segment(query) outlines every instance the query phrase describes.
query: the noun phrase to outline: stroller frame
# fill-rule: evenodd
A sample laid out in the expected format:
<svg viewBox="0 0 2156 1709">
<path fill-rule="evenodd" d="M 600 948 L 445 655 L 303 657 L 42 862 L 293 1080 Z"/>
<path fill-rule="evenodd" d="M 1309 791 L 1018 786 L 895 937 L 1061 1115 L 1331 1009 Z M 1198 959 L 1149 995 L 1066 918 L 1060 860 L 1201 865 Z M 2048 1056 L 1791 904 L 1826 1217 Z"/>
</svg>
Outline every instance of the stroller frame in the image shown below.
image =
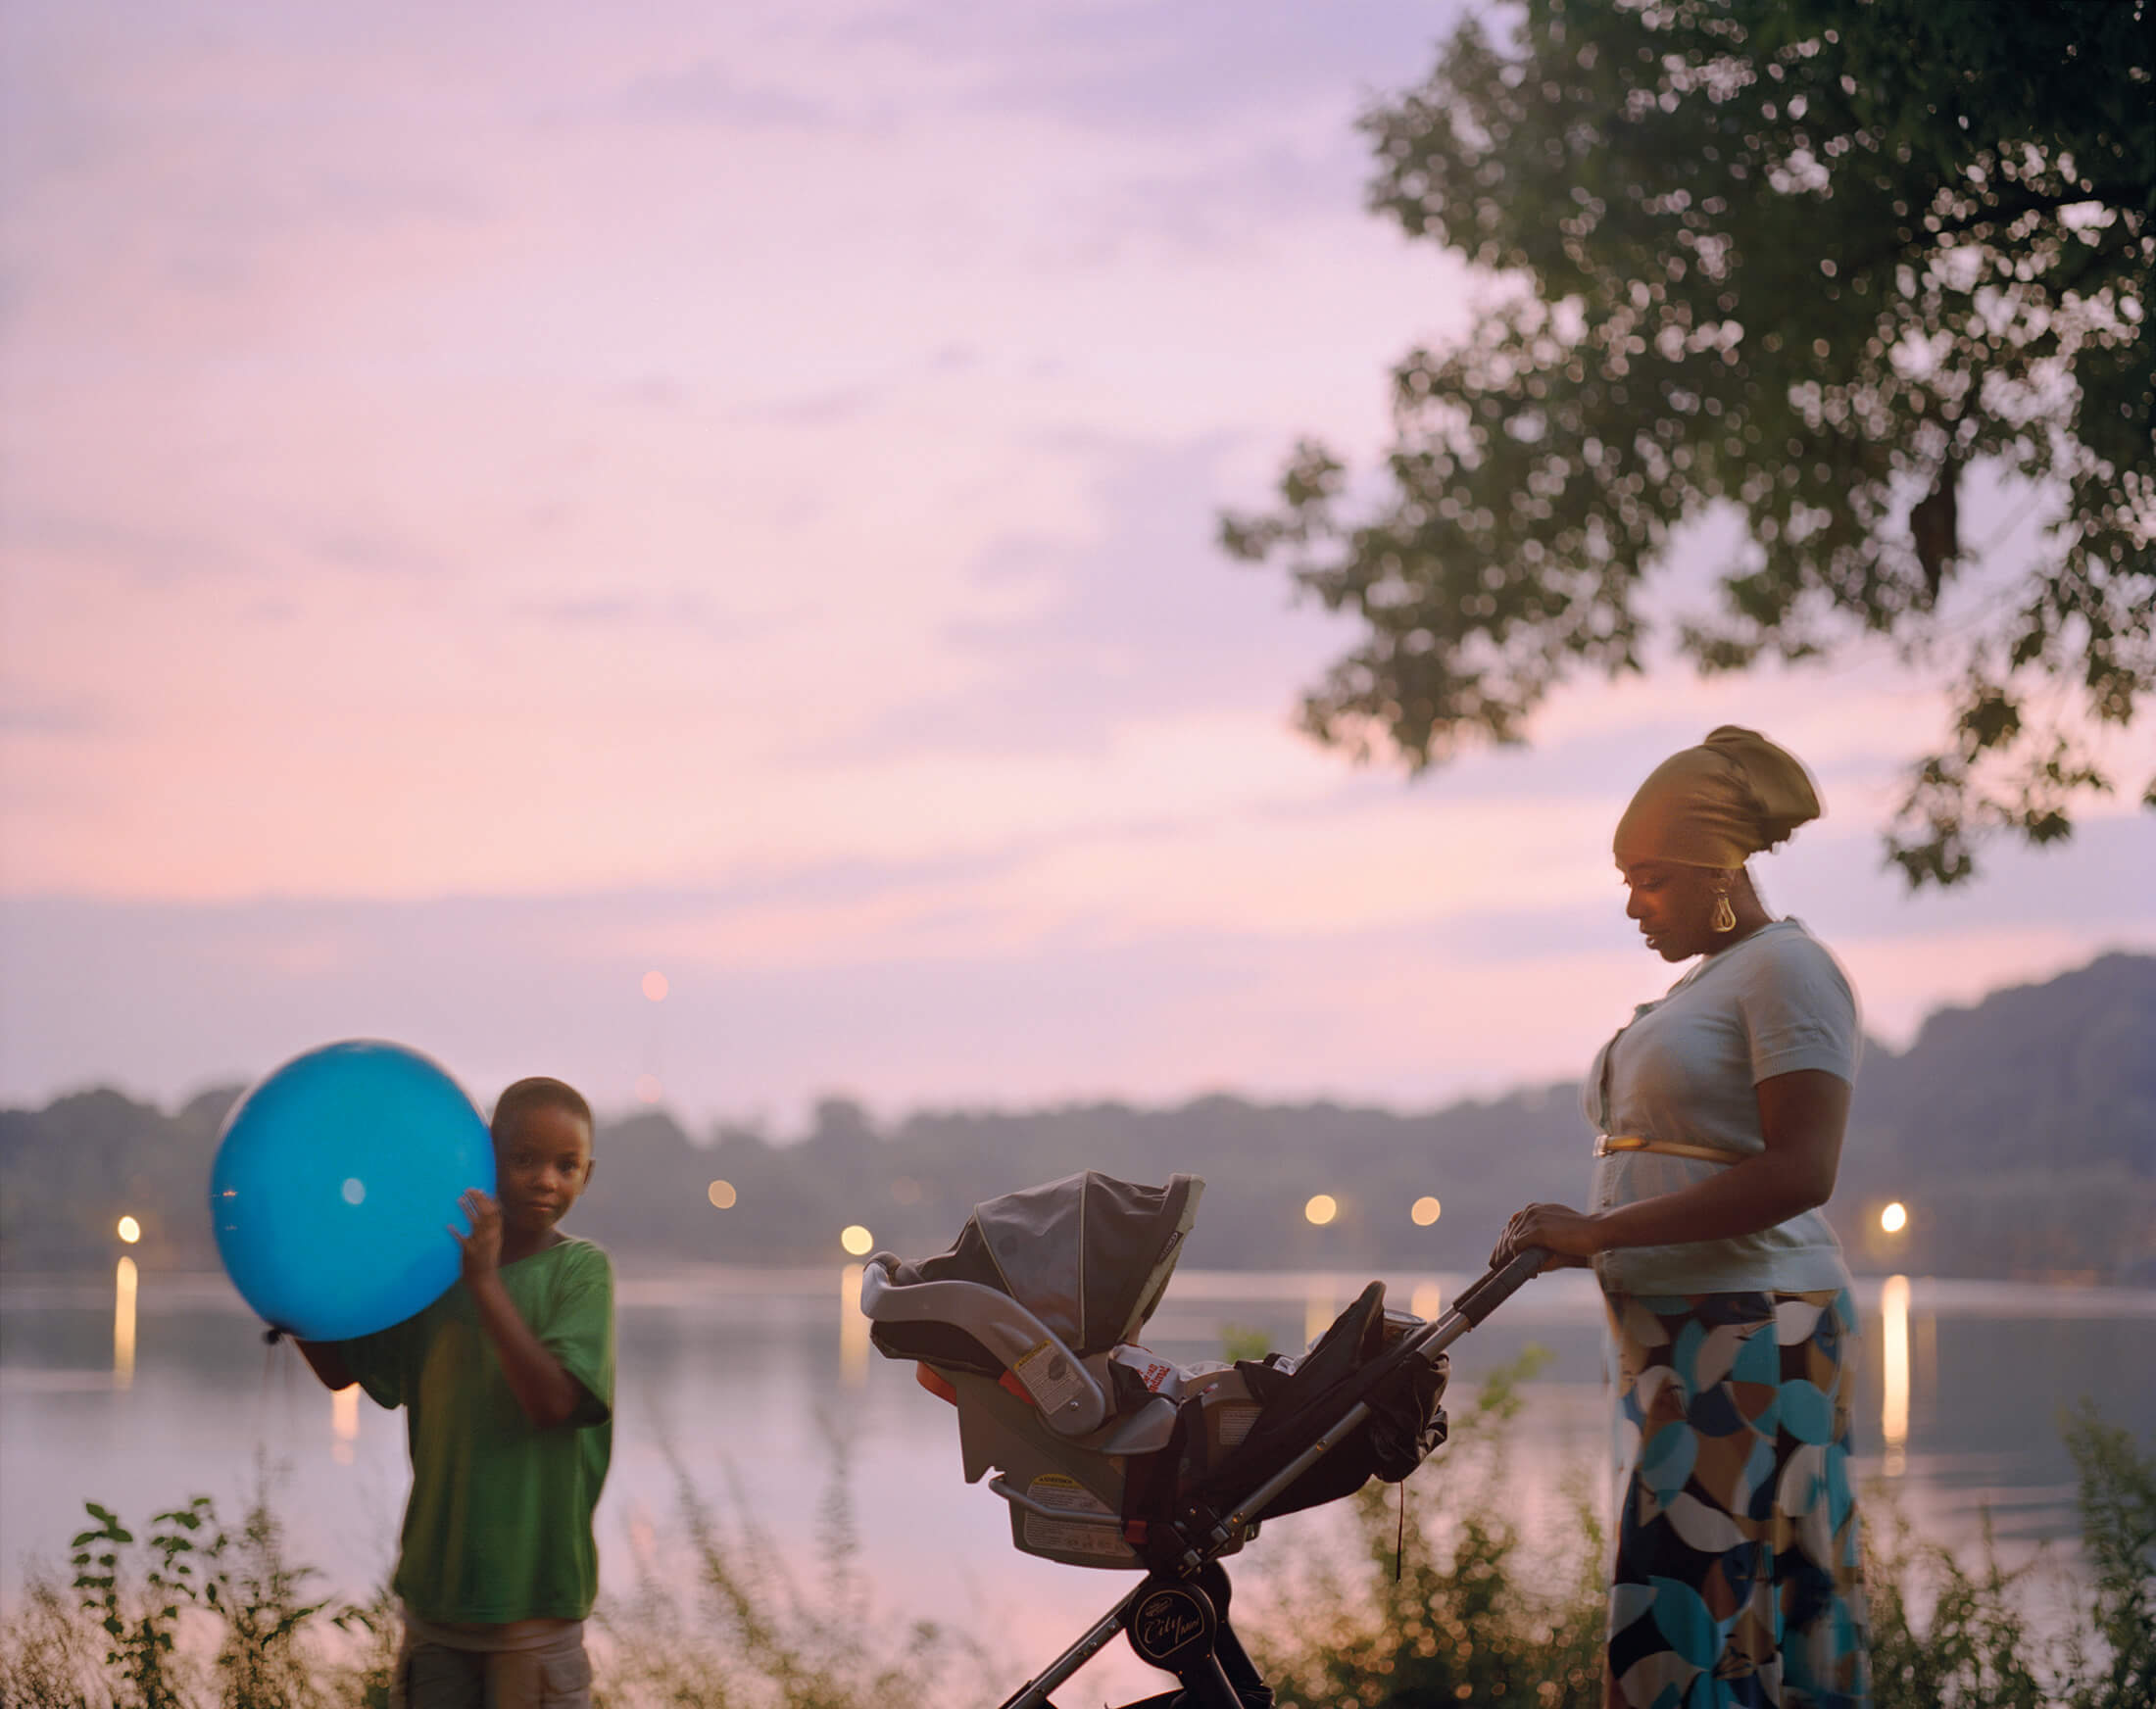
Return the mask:
<svg viewBox="0 0 2156 1709">
<path fill-rule="evenodd" d="M 1418 1364 L 1441 1372 L 1446 1349 L 1543 1268 L 1548 1254 L 1535 1248 L 1485 1274 L 1435 1321 L 1412 1328 L 1327 1394 L 1328 1410 L 1299 1449 L 1244 1489 L 1185 1491 L 1169 1516 L 1149 1522 L 1142 1551 L 1124 1551 L 1128 1566 L 1149 1568 L 1142 1580 L 1048 1667 L 1004 1702 L 1000 1709 L 1056 1709 L 1049 1694 L 1121 1634 L 1146 1663 L 1175 1675 L 1182 1688 L 1122 1706 L 1133 1709 L 1260 1709 L 1274 1701 L 1227 1621 L 1230 1587 L 1219 1559 L 1243 1546 L 1272 1504 L 1374 1416 L 1373 1398 Z M 864 1273 L 860 1308 L 880 1325 L 927 1322 L 963 1304 L 976 1343 L 1006 1369 L 1001 1385 L 984 1377 L 955 1376 L 974 1407 L 993 1413 L 1035 1408 L 1050 1428 L 1036 1444 L 1038 1467 L 1075 1471 L 1077 1452 L 1145 1453 L 1163 1447 L 1177 1416 L 1174 1404 L 1158 1396 L 1120 1422 L 1107 1417 L 1106 1394 L 1070 1348 L 1020 1303 L 974 1281 L 939 1280 L 893 1286 L 898 1261 L 878 1253 Z M 1067 1522 L 1069 1512 L 1036 1501 L 1018 1477 L 991 1479 L 990 1489 L 1009 1505 L 1014 1526 Z M 1201 1181 L 1176 1176 L 1169 1189 L 1186 1230 Z M 1164 1285 L 1179 1232 L 1147 1283 L 1141 1320 Z M 979 1479 L 992 1460 L 961 1432 L 968 1481 Z M 1093 1558 L 1078 1565 L 1123 1564 Z"/>
<path fill-rule="evenodd" d="M 1171 1570 L 1154 1569 L 1047 1668 L 1002 1704 L 999 1709 L 1055 1709 L 1049 1694 L 1122 1633 L 1146 1662 L 1176 1675 L 1184 1690 L 1123 1706 L 1132 1709 L 1182 1703 L 1193 1709 L 1247 1709 L 1271 1700 L 1225 1619 L 1227 1583 L 1217 1557 L 1242 1538 L 1270 1503 L 1370 1417 L 1369 1400 L 1355 1397 L 1304 1449 L 1223 1512 L 1193 1502 L 1171 1524 L 1181 1550 Z M 1470 1285 L 1448 1310 L 1360 1373 L 1350 1389 L 1368 1392 L 1413 1359 L 1431 1364 L 1542 1269 L 1549 1254 L 1533 1247 Z"/>
</svg>

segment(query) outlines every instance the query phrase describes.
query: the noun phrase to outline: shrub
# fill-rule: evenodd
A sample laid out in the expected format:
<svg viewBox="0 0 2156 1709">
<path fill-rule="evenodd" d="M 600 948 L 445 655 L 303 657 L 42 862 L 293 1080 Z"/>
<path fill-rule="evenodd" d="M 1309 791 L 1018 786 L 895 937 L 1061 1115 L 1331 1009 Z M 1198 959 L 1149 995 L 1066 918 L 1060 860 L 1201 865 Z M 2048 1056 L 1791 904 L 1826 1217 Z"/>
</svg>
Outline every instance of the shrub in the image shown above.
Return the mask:
<svg viewBox="0 0 2156 1709">
<path fill-rule="evenodd" d="M 1453 1426 L 1444 1456 L 1396 1491 L 1376 1486 L 1351 1498 L 1352 1528 L 1362 1560 L 1357 1571 L 1322 1557 L 1295 1574 L 1256 1578 L 1263 1613 L 1246 1638 L 1284 1709 L 1334 1709 L 1347 1704 L 1410 1709 L 1469 1702 L 1494 1709 L 1585 1709 L 1600 1701 L 1603 1546 L 1599 1523 L 1582 1478 L 1570 1494 L 1576 1524 L 1560 1546 L 1531 1547 L 1507 1510 L 1508 1428 L 1522 1408 L 1520 1387 L 1547 1358 L 1531 1348 L 1487 1380 Z"/>
<path fill-rule="evenodd" d="M 1974 1568 L 1944 1546 L 1914 1540 L 1908 1521 L 1880 1489 L 1869 1492 L 1868 1581 L 1876 1709 L 2149 1709 L 2156 1704 L 2156 1455 L 2141 1455 L 2127 1431 L 2107 1426 L 2086 1402 L 2060 1422 L 2077 1468 L 2086 1585 L 2062 1576 L 2061 1601 L 2083 1614 L 2083 1622 L 2047 1638 L 2029 1619 L 2030 1590 L 2049 1563 L 2043 1555 L 2011 1570 L 2001 1566 L 1987 1518 Z M 1912 1609 L 1926 1603 L 1929 1617 L 1919 1622 Z"/>
</svg>

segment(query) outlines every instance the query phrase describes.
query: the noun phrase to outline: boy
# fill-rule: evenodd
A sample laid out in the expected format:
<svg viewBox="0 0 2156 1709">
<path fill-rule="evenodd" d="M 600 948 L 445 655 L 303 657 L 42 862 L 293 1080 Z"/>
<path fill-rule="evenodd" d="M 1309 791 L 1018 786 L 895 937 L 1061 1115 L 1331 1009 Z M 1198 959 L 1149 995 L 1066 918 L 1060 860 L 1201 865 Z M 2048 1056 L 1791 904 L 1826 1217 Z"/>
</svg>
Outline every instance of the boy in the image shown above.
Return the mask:
<svg viewBox="0 0 2156 1709">
<path fill-rule="evenodd" d="M 598 1586 L 592 1513 L 610 1463 L 613 1355 L 612 1268 L 604 1250 L 556 1227 L 588 1185 L 592 1168 L 592 1115 L 584 1098 L 558 1079 L 519 1079 L 500 1096 L 492 1119 L 500 1199 L 468 1192 L 463 1201 L 472 1232 L 456 1236 L 463 1249 L 463 1281 L 408 1321 L 353 1342 L 299 1344 L 318 1375 L 333 1391 L 357 1382 L 383 1407 L 405 1406 L 414 1478 L 393 1581 L 406 1622 L 392 1702 L 407 1709 L 588 1709 L 591 1675 L 581 1633 Z"/>
</svg>

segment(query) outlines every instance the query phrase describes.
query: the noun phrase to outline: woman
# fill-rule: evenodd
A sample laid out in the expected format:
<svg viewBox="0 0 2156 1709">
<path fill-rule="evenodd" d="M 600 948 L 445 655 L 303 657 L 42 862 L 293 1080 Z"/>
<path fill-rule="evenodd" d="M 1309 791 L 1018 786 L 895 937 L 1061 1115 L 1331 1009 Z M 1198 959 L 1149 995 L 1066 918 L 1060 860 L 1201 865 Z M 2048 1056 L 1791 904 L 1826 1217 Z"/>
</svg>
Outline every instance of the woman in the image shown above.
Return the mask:
<svg viewBox="0 0 2156 1709">
<path fill-rule="evenodd" d="M 1667 1703 L 1848 1709 L 1869 1702 L 1864 1598 L 1848 1462 L 1855 1317 L 1838 1245 L 1820 1212 L 1834 1186 L 1860 1045 L 1855 1001 L 1840 968 L 1799 922 L 1768 915 L 1744 864 L 1821 811 L 1809 778 L 1795 758 L 1755 733 L 1726 725 L 1655 769 L 1619 821 L 1613 851 L 1646 945 L 1671 963 L 1699 958 L 1660 1001 L 1643 1004 L 1597 1055 L 1582 1101 L 1599 1133 L 1590 1209 L 1532 1203 L 1509 1222 L 1493 1261 L 1533 1246 L 1597 1271 L 1615 1340 L 1625 1475 L 1609 1613 L 1607 1702 L 1639 1708 Z"/>
</svg>

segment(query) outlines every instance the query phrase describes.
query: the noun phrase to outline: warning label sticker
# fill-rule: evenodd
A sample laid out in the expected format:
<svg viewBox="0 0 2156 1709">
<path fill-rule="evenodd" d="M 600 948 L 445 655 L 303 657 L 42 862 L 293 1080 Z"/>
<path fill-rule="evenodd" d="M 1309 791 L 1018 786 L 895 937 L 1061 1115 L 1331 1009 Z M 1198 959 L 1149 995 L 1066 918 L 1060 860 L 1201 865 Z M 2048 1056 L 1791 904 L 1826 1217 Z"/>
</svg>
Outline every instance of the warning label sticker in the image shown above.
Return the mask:
<svg viewBox="0 0 2156 1709">
<path fill-rule="evenodd" d="M 1021 1355 L 1013 1367 L 1013 1372 L 1045 1413 L 1055 1413 L 1086 1396 L 1091 1389 L 1090 1379 L 1083 1369 L 1052 1341 L 1043 1341 Z"/>
<path fill-rule="evenodd" d="M 1070 1520 L 1052 1519 L 1031 1511 L 1023 1515 L 1023 1533 L 1025 1547 L 1115 1559 L 1136 1559 L 1136 1551 L 1123 1539 L 1115 1512 L 1075 1480 L 1063 1474 L 1049 1473 L 1036 1476 L 1027 1487 L 1028 1496 L 1038 1504 L 1070 1513 Z"/>
<path fill-rule="evenodd" d="M 1028 1486 L 1027 1494 L 1037 1503 L 1070 1512 L 1113 1517 L 1113 1511 L 1074 1479 L 1059 1473 L 1039 1474 Z"/>
<path fill-rule="evenodd" d="M 1219 1407 L 1217 1413 L 1218 1440 L 1223 1447 L 1237 1446 L 1246 1440 L 1262 1410 L 1256 1403 L 1242 1404 L 1230 1402 Z"/>
<path fill-rule="evenodd" d="M 1117 1528 L 1111 1524 L 1087 1524 L 1047 1520 L 1038 1515 L 1027 1514 L 1024 1523 L 1025 1546 L 1030 1549 L 1051 1550 L 1123 1560 L 1137 1560 L 1136 1551 L 1123 1540 Z"/>
</svg>

